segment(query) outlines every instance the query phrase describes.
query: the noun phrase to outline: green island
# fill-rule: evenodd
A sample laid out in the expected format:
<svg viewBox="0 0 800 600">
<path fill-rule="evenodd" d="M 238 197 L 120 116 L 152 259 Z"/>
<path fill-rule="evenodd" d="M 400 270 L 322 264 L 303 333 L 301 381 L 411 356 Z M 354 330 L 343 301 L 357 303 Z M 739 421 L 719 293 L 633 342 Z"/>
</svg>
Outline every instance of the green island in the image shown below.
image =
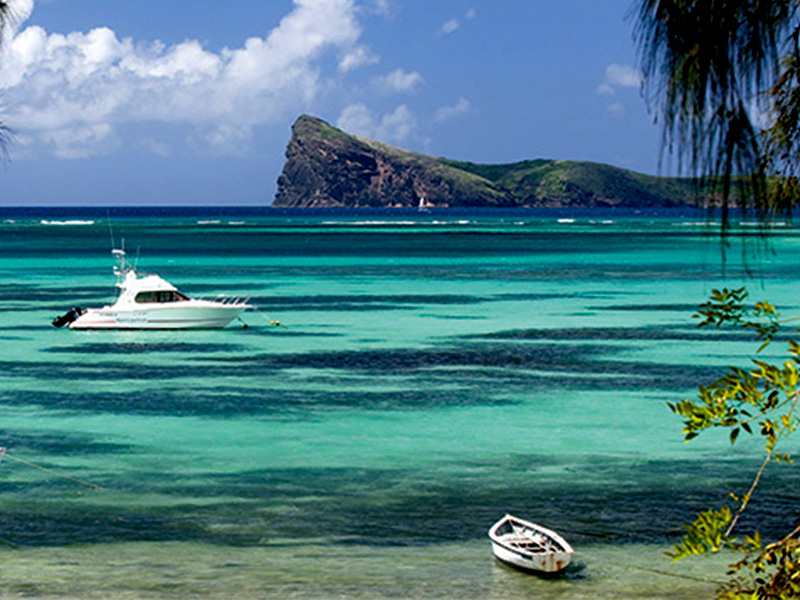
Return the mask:
<svg viewBox="0 0 800 600">
<path fill-rule="evenodd" d="M 302 114 L 294 123 L 283 170 L 278 180 L 278 190 L 272 206 L 286 208 L 358 208 L 537 207 L 563 208 L 580 207 L 660 208 L 694 206 L 706 202 L 708 196 L 698 193 L 696 182 L 691 178 L 662 177 L 638 173 L 613 166 L 593 162 L 537 159 L 504 164 L 480 164 L 424 155 L 370 139 L 349 134 L 316 117 Z"/>
</svg>

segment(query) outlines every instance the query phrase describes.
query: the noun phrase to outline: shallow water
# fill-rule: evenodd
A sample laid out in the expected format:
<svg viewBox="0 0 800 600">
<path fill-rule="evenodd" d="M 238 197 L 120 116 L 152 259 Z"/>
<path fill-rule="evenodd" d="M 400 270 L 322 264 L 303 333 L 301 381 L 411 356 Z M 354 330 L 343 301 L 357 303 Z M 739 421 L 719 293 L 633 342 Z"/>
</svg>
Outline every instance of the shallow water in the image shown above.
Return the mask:
<svg viewBox="0 0 800 600">
<path fill-rule="evenodd" d="M 743 491 L 758 459 L 758 449 L 745 441 L 732 450 L 719 435 L 682 443 L 679 422 L 665 407 L 719 375 L 722 365 L 743 363 L 758 345 L 744 335 L 696 329 L 691 314 L 715 286 L 749 284 L 755 298 L 769 297 L 787 316 L 797 312 L 795 284 L 800 237 L 794 227 L 781 228 L 767 253 L 744 262 L 736 251 L 721 265 L 719 249 L 693 215 L 616 215 L 602 219 L 537 212 L 402 214 L 296 213 L 227 209 L 57 212 L 4 210 L 0 216 L 0 431 L 11 458 L 0 463 L 0 533 L 4 597 L 471 597 L 707 597 L 720 561 L 671 564 L 661 555 L 696 509 L 718 504 L 727 490 Z M 113 300 L 109 235 L 121 240 L 142 271 L 157 272 L 192 296 L 245 295 L 259 308 L 222 332 L 81 332 L 53 329 L 48 321 L 74 305 L 97 306 Z M 562 531 L 579 552 L 578 568 L 560 581 L 524 577 L 493 563 L 485 533 L 491 523 L 508 510 Z M 768 477 L 769 492 L 753 506 L 764 531 L 780 531 L 797 502 L 797 488 L 780 472 Z M 95 489 L 11 459 L 33 462 L 103 488 Z M 690 579 L 655 574 L 652 570 L 688 575 Z"/>
<path fill-rule="evenodd" d="M 563 577 L 551 580 L 521 573 L 494 561 L 486 543 L 476 541 L 432 546 L 378 548 L 353 544 L 344 549 L 321 542 L 300 544 L 289 541 L 261 548 L 218 548 L 191 543 L 98 545 L 4 553 L 0 568 L 4 589 L 0 597 L 79 598 L 243 598 L 370 598 L 500 599 L 679 598 L 710 597 L 716 587 L 715 578 L 724 572 L 719 559 L 706 559 L 692 563 L 663 564 L 663 557 L 652 546 L 586 546 Z"/>
</svg>

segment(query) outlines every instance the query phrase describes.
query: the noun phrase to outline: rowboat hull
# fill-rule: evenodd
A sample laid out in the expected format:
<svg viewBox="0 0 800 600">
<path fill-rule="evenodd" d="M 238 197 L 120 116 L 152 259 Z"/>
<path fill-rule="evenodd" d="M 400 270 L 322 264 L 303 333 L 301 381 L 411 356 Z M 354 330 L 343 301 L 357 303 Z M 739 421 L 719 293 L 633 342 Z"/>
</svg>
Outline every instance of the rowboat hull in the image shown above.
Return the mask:
<svg viewBox="0 0 800 600">
<path fill-rule="evenodd" d="M 508 565 L 527 572 L 545 575 L 556 575 L 562 572 L 571 562 L 574 552 L 569 543 L 557 533 L 541 526 L 512 516 L 506 515 L 491 527 L 489 534 L 494 555 L 497 559 Z"/>
<path fill-rule="evenodd" d="M 572 556 L 565 553 L 553 553 L 539 556 L 533 555 L 533 556 L 518 552 L 501 544 L 492 542 L 494 556 L 500 561 L 506 564 L 527 572 L 555 575 L 561 573 L 570 564 Z"/>
</svg>

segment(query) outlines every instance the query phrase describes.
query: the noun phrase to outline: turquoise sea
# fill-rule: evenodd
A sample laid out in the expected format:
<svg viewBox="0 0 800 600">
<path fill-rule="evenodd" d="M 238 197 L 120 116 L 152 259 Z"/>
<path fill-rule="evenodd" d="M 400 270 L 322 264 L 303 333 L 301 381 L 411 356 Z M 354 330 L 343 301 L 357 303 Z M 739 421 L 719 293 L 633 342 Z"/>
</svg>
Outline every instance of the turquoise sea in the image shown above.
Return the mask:
<svg viewBox="0 0 800 600">
<path fill-rule="evenodd" d="M 714 287 L 749 285 L 754 299 L 769 298 L 787 316 L 799 315 L 800 228 L 779 224 L 764 248 L 753 225 L 736 226 L 723 263 L 715 226 L 697 213 L 573 213 L 553 211 L 443 212 L 298 212 L 263 209 L 29 209 L 0 209 L 0 443 L 10 454 L 0 465 L 0 598 L 460 598 L 707 598 L 724 572 L 727 557 L 670 563 L 663 555 L 696 509 L 718 505 L 727 491 L 745 491 L 759 458 L 759 447 L 745 441 L 732 449 L 723 436 L 707 435 L 686 445 L 666 404 L 692 395 L 698 383 L 712 381 L 729 364 L 743 365 L 758 343 L 744 335 L 697 328 L 691 315 Z M 246 295 L 257 308 L 223 331 L 80 332 L 53 328 L 49 321 L 73 306 L 100 306 L 113 300 L 112 239 L 136 259 L 140 271 L 158 273 L 192 296 Z M 494 561 L 485 531 L 507 511 L 559 530 L 576 547 L 576 561 L 563 578 L 548 580 L 513 572 Z M 767 477 L 751 518 L 767 533 L 781 530 L 798 517 L 798 487 L 779 472 Z"/>
</svg>

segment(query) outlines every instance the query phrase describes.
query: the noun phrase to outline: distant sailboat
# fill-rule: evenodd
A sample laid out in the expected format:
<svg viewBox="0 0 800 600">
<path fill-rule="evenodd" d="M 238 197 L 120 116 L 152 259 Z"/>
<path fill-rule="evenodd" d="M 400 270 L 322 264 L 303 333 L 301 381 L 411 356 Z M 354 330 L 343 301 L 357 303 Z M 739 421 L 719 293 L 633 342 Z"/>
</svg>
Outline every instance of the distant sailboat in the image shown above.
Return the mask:
<svg viewBox="0 0 800 600">
<path fill-rule="evenodd" d="M 424 195 L 420 195 L 419 198 L 418 210 L 424 210 L 433 206 L 427 199 Z"/>
</svg>

